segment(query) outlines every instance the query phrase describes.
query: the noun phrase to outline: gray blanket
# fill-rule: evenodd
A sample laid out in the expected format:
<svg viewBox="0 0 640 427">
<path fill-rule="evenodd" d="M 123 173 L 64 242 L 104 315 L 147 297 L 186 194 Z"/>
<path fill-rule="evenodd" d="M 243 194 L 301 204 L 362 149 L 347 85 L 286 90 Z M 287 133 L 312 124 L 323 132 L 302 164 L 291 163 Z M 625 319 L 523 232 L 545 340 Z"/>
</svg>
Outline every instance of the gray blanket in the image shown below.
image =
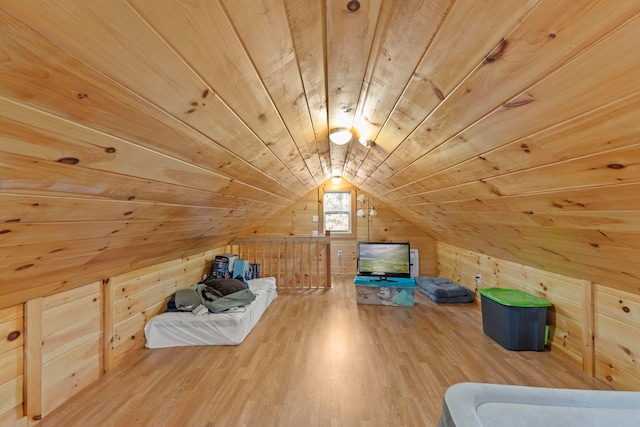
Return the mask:
<svg viewBox="0 0 640 427">
<path fill-rule="evenodd" d="M 418 290 L 429 297 L 434 301 L 438 303 L 466 303 L 474 301 L 474 295 L 471 290 L 458 284 L 453 283 L 449 279 L 442 277 L 435 277 L 417 276 L 415 279 Z"/>
</svg>

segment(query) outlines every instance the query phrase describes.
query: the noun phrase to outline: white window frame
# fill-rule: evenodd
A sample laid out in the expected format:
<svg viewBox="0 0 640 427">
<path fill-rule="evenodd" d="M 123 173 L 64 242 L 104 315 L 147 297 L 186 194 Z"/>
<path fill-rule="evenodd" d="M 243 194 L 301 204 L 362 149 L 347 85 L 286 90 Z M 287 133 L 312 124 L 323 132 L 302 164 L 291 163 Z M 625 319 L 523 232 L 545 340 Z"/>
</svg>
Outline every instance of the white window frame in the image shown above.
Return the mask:
<svg viewBox="0 0 640 427">
<path fill-rule="evenodd" d="M 329 230 L 333 234 L 351 234 L 353 231 L 353 196 L 352 191 L 348 190 L 325 190 L 323 193 L 323 229 L 326 233 L 327 215 L 330 214 L 346 214 L 348 218 L 348 230 L 339 231 L 333 230 Z M 349 205 L 348 210 L 342 211 L 328 211 L 326 208 L 326 194 L 334 194 L 336 193 L 342 193 L 347 195 Z"/>
</svg>

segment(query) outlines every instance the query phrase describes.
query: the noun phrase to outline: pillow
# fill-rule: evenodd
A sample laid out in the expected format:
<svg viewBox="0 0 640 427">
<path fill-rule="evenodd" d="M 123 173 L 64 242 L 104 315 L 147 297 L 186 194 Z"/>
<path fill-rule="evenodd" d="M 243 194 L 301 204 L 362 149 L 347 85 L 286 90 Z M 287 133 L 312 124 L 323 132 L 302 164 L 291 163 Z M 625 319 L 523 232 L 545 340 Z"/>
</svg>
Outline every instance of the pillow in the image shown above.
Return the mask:
<svg viewBox="0 0 640 427">
<path fill-rule="evenodd" d="M 239 275 L 235 277 L 235 279 L 240 281 L 246 286 L 244 287 L 248 289 L 249 287 L 247 280 L 241 275 Z"/>
<path fill-rule="evenodd" d="M 248 289 L 243 282 L 237 279 L 230 278 L 218 279 L 213 279 L 208 279 L 203 283 L 207 286 L 212 288 L 217 291 L 223 296 L 224 296 L 243 290 Z"/>
</svg>

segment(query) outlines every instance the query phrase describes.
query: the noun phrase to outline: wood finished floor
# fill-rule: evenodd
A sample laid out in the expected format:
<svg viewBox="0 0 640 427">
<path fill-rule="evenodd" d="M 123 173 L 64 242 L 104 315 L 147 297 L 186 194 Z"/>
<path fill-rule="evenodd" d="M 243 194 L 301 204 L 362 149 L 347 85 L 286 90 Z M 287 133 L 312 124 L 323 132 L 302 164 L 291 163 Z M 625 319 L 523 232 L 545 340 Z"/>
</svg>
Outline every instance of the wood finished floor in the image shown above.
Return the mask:
<svg viewBox="0 0 640 427">
<path fill-rule="evenodd" d="M 504 349 L 482 333 L 481 310 L 475 304 L 439 305 L 416 292 L 416 307 L 404 308 L 356 305 L 354 286 L 347 279 L 337 279 L 330 291 L 282 291 L 258 324 L 240 346 L 170 348 L 139 351 L 122 365 L 44 418 L 42 426 L 429 426 L 435 426 L 440 416 L 443 396 L 447 387 L 457 382 L 470 381 L 565 388 L 608 389 L 607 385 L 584 374 L 578 369 L 550 352 L 515 352 Z"/>
</svg>

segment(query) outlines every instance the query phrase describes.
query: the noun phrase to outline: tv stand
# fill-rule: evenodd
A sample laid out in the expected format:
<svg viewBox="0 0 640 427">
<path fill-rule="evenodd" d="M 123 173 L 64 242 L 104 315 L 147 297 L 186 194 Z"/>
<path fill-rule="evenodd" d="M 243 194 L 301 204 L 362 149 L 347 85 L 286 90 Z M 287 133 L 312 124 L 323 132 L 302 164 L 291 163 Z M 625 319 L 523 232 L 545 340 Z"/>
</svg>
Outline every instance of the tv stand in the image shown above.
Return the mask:
<svg viewBox="0 0 640 427">
<path fill-rule="evenodd" d="M 360 304 L 386 305 L 397 306 L 413 306 L 415 302 L 414 298 L 416 285 L 414 278 L 406 277 L 368 276 L 356 275 L 354 279 L 357 301 Z"/>
</svg>

